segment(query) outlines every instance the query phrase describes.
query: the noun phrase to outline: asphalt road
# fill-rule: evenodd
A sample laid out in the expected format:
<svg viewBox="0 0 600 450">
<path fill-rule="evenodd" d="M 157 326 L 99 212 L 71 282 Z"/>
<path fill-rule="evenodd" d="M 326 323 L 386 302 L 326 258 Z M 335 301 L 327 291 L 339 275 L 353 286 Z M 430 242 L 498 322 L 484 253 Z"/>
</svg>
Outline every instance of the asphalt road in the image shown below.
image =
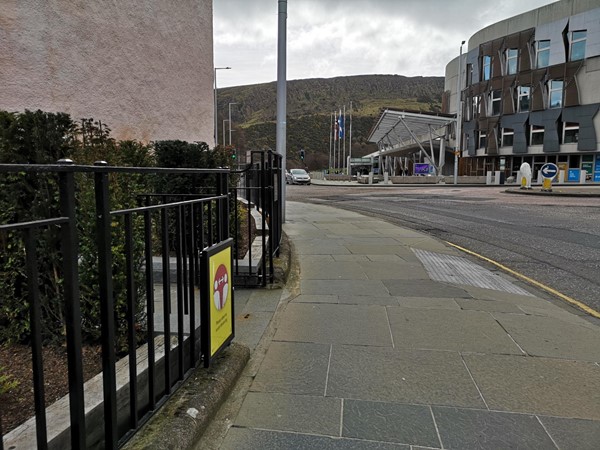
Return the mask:
<svg viewBox="0 0 600 450">
<path fill-rule="evenodd" d="M 286 198 L 291 201 L 317 202 L 377 216 L 399 225 L 424 232 L 466 248 L 487 257 L 600 311 L 600 198 L 547 197 L 507 194 L 502 187 L 381 187 L 375 188 L 324 186 L 307 186 L 286 186 Z"/>
</svg>

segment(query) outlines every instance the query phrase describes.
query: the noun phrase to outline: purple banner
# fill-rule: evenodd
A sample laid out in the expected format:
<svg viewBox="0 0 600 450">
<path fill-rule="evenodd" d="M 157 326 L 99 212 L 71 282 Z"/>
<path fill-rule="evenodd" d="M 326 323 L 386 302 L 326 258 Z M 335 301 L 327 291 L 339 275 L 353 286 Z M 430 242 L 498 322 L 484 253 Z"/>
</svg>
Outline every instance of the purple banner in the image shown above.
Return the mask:
<svg viewBox="0 0 600 450">
<path fill-rule="evenodd" d="M 429 173 L 429 164 L 420 163 L 416 163 L 414 166 L 414 175 L 428 175 Z"/>
</svg>

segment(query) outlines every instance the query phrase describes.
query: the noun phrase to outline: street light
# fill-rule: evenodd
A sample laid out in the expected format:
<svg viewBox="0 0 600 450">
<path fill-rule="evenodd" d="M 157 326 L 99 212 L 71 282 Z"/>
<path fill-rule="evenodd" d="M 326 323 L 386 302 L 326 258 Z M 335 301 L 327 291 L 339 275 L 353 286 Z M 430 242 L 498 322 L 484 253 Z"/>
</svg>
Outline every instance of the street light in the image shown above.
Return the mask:
<svg viewBox="0 0 600 450">
<path fill-rule="evenodd" d="M 460 46 L 460 51 L 458 65 L 457 88 L 457 119 L 456 130 L 455 143 L 454 176 L 454 184 L 457 185 L 458 169 L 458 154 L 461 148 L 461 142 L 462 132 L 461 128 L 462 124 L 462 106 L 461 89 L 462 67 L 462 49 L 465 42 L 463 39 Z"/>
<path fill-rule="evenodd" d="M 214 136 L 215 146 L 219 145 L 218 144 L 218 128 L 217 107 L 217 70 L 228 70 L 232 67 L 215 67 L 214 70 Z"/>
<path fill-rule="evenodd" d="M 226 128 L 225 123 L 230 121 L 228 119 L 224 119 L 223 122 L 222 132 L 223 136 L 223 145 L 225 146 L 226 141 L 225 138 L 225 132 Z"/>
<path fill-rule="evenodd" d="M 229 132 L 229 144 L 231 147 L 232 143 L 232 130 L 231 111 L 231 105 L 235 105 L 239 103 L 236 102 L 230 102 L 228 105 L 228 112 Z"/>
</svg>

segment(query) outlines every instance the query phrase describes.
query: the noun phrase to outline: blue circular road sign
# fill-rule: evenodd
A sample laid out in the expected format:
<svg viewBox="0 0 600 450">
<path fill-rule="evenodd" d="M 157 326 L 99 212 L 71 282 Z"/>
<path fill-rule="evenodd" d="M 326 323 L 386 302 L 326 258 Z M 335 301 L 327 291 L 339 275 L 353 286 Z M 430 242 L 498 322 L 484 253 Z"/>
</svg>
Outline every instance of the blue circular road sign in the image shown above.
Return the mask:
<svg viewBox="0 0 600 450">
<path fill-rule="evenodd" d="M 547 163 L 543 165 L 541 169 L 541 173 L 543 178 L 552 179 L 558 174 L 559 170 L 559 169 L 556 164 L 552 163 Z"/>
</svg>

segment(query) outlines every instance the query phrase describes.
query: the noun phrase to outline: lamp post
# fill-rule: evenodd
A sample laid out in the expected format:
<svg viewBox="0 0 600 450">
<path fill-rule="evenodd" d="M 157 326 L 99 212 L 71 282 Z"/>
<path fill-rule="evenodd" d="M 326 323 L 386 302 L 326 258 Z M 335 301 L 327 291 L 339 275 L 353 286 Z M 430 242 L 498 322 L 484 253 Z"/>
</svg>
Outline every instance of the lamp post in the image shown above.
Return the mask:
<svg viewBox="0 0 600 450">
<path fill-rule="evenodd" d="M 218 144 L 218 127 L 217 106 L 217 70 L 228 70 L 232 67 L 215 67 L 214 70 L 214 136 L 215 146 L 219 145 Z"/>
<path fill-rule="evenodd" d="M 232 129 L 231 110 L 231 105 L 235 105 L 239 103 L 236 102 L 230 102 L 228 105 L 228 112 L 229 132 L 229 144 L 231 147 L 232 143 Z"/>
<path fill-rule="evenodd" d="M 457 185 L 458 169 L 458 154 L 461 148 L 461 142 L 462 132 L 461 128 L 462 124 L 462 106 L 461 89 L 462 67 L 462 49 L 465 42 L 463 39 L 460 46 L 460 49 L 458 65 L 457 86 L 457 101 L 456 130 L 455 143 L 454 176 L 454 184 Z"/>
<path fill-rule="evenodd" d="M 230 121 L 228 119 L 224 119 L 223 122 L 222 135 L 223 133 L 223 144 L 225 147 L 226 143 L 225 136 L 225 132 L 226 128 L 225 123 Z"/>
</svg>

